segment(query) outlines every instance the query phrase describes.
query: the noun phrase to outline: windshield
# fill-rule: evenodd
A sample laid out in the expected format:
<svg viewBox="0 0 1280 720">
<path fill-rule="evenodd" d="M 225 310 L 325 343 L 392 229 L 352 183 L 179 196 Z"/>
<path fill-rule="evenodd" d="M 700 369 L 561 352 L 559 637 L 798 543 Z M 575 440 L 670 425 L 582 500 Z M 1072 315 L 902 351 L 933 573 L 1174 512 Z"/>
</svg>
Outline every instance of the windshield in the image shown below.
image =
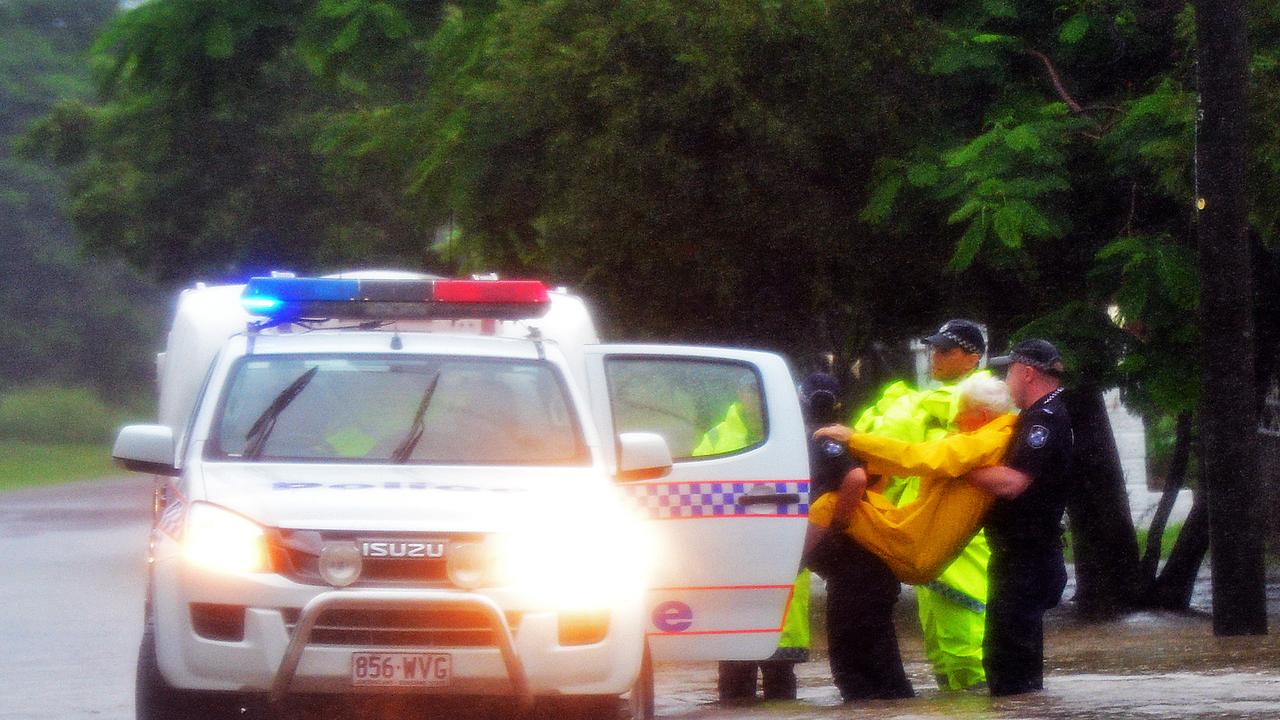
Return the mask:
<svg viewBox="0 0 1280 720">
<path fill-rule="evenodd" d="M 255 356 L 242 359 L 233 370 L 208 444 L 210 458 L 250 461 L 322 461 L 384 463 L 489 464 L 586 464 L 586 448 L 558 374 L 548 363 L 524 360 L 435 357 L 308 356 Z"/>
</svg>

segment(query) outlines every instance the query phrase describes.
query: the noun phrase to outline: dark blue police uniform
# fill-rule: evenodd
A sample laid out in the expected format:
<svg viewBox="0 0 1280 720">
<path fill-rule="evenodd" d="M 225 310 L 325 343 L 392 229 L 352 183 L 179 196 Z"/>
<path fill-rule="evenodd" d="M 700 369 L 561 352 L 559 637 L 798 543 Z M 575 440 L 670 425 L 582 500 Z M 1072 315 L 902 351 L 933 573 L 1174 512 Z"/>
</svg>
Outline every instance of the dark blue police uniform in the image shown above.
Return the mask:
<svg viewBox="0 0 1280 720">
<path fill-rule="evenodd" d="M 1070 488 L 1069 471 L 1073 445 L 1071 422 L 1058 387 L 1021 413 L 1004 464 L 1031 477 L 1030 485 L 1015 499 L 996 499 L 984 523 L 992 552 L 989 568 L 990 586 L 984 645 L 984 664 L 991 695 L 1009 695 L 1043 688 L 1043 613 L 1059 603 L 1066 582 L 1061 523 Z"/>
<path fill-rule="evenodd" d="M 841 532 L 832 532 L 806 557 L 807 565 L 825 579 L 827 592 L 827 630 L 830 665 L 834 682 L 844 700 L 912 697 L 914 692 L 904 670 L 891 613 L 900 593 L 900 583 L 883 561 Z M 835 491 L 848 471 L 859 464 L 844 444 L 825 438 L 810 440 L 811 496 L 815 498 L 826 492 Z"/>
</svg>

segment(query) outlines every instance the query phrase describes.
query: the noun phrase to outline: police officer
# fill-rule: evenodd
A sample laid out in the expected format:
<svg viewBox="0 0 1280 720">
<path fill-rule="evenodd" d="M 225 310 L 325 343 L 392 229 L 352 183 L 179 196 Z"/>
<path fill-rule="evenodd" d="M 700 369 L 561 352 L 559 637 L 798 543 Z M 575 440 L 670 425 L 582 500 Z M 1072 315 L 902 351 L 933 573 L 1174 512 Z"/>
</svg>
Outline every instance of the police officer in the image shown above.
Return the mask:
<svg viewBox="0 0 1280 720">
<path fill-rule="evenodd" d="M 1058 604 L 1066 582 L 1061 523 L 1070 489 L 1069 470 L 1073 445 L 1071 422 L 1061 397 L 1063 365 L 1060 353 L 1050 342 L 1037 338 L 1016 344 L 1008 355 L 991 359 L 991 367 L 1007 367 L 1007 381 L 1014 403 L 1022 410 L 1004 464 L 971 472 L 966 479 L 997 497 L 984 522 L 991 549 L 990 586 L 983 659 L 991 695 L 1011 695 L 1043 689 L 1043 613 Z"/>
<path fill-rule="evenodd" d="M 917 607 L 926 653 L 940 688 L 955 690 L 981 687 L 985 681 L 982 652 L 988 585 L 989 547 L 981 530 L 939 576 L 916 590 Z M 881 400 L 863 412 L 854 425 L 856 430 L 909 442 L 933 441 L 957 431 L 955 420 L 959 403 L 958 384 L 970 377 L 990 374 L 978 367 L 986 348 L 982 327 L 970 319 L 948 319 L 937 331 L 922 340 L 929 348 L 930 377 L 942 384 L 931 389 L 913 390 L 902 381 L 887 388 Z M 897 505 L 906 505 L 918 498 L 920 477 L 892 478 L 879 491 Z"/>
<path fill-rule="evenodd" d="M 838 506 L 832 528 L 838 532 L 828 532 L 806 556 L 806 564 L 826 580 L 828 652 L 833 681 L 845 702 L 863 699 L 912 697 L 914 693 L 903 667 L 891 611 L 900 593 L 900 583 L 882 560 L 841 532 L 840 520 L 847 523 L 850 507 L 841 512 Z M 839 492 L 843 486 L 859 486 L 856 493 L 859 497 L 867 481 L 865 472 L 845 444 L 828 438 L 810 436 L 811 497 L 815 498 L 827 492 Z M 838 385 L 833 377 L 819 372 L 806 378 L 801 386 L 809 432 L 833 422 L 836 418 Z"/>
</svg>

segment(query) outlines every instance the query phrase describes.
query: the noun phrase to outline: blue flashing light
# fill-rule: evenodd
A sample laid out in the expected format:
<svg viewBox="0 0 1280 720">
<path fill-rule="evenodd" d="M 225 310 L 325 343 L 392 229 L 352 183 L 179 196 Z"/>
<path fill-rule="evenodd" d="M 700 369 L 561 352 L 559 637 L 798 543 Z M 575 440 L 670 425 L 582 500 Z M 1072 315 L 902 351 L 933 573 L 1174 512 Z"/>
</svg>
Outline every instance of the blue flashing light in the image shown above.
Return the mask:
<svg viewBox="0 0 1280 720">
<path fill-rule="evenodd" d="M 269 316 L 282 307 L 284 303 L 281 299 L 267 296 L 242 296 L 242 306 L 252 315 L 258 315 Z"/>
<path fill-rule="evenodd" d="M 256 277 L 249 280 L 242 294 L 242 305 L 252 315 L 287 319 L 301 316 L 305 306 L 317 303 L 345 303 L 360 300 L 359 281 L 353 279 L 323 278 Z"/>
<path fill-rule="evenodd" d="M 250 280 L 245 290 L 244 297 L 266 296 L 278 298 L 283 302 L 347 302 L 360 300 L 360 281 L 355 279 L 328 278 L 254 277 Z"/>
<path fill-rule="evenodd" d="M 538 281 L 467 281 L 463 280 L 254 277 L 248 281 L 242 294 L 242 305 L 250 315 L 267 318 L 273 323 L 336 318 L 368 320 L 392 320 L 402 318 L 471 318 L 516 319 L 542 316 L 548 308 L 549 300 L 545 286 Z"/>
</svg>

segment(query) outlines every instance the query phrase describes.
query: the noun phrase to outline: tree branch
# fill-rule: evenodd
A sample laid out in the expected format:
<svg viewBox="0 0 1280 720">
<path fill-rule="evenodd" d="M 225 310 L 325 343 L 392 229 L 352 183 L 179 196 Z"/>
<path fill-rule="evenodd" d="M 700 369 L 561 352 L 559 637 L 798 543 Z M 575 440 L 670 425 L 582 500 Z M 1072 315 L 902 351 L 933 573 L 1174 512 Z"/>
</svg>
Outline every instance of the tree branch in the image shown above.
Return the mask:
<svg viewBox="0 0 1280 720">
<path fill-rule="evenodd" d="M 1051 59 L 1042 52 L 1028 49 L 1023 52 L 1038 59 L 1043 63 L 1055 90 L 1059 96 L 1075 114 L 1082 114 L 1086 111 L 1070 94 L 1065 87 L 1057 70 Z"/>
</svg>

